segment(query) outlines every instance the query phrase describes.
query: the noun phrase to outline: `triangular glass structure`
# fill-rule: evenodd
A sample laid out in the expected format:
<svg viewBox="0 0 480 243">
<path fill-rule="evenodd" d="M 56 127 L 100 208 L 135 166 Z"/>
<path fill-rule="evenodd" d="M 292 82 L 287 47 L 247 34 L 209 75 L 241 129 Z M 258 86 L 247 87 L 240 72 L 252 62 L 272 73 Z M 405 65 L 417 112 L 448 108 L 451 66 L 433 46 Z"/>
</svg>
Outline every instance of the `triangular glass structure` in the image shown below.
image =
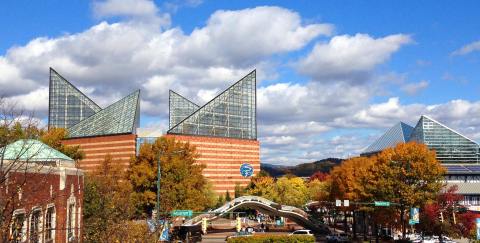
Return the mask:
<svg viewBox="0 0 480 243">
<path fill-rule="evenodd" d="M 169 96 L 169 130 L 201 107 L 199 106 L 175 92 L 171 90 L 170 89 Z"/>
<path fill-rule="evenodd" d="M 131 134 L 136 132 L 136 129 L 139 125 L 139 100 L 140 90 L 138 90 L 116 102 L 84 120 L 83 120 L 69 129 L 69 133 L 70 137 L 84 137 L 104 135 L 123 134 Z"/>
<path fill-rule="evenodd" d="M 371 154 L 379 152 L 387 148 L 393 147 L 400 143 L 405 143 L 409 138 L 413 130 L 411 126 L 402 122 L 399 122 L 384 133 L 384 134 L 368 147 L 365 150 L 362 154 Z"/>
<path fill-rule="evenodd" d="M 479 144 L 454 130 L 427 116 L 423 115 L 420 119 L 415 127 L 409 140 L 425 144 L 431 149 L 435 150 L 437 159 L 438 160 L 443 163 L 479 163 Z"/>
<path fill-rule="evenodd" d="M 68 81 L 56 72 L 54 69 L 50 68 L 49 100 L 49 112 L 48 123 L 49 127 L 69 128 L 86 118 L 91 116 L 102 109 Z"/>
<path fill-rule="evenodd" d="M 257 139 L 256 114 L 256 71 L 254 70 L 203 106 L 171 128 L 168 132 L 170 134 L 177 134 L 198 135 L 247 139 Z"/>
</svg>

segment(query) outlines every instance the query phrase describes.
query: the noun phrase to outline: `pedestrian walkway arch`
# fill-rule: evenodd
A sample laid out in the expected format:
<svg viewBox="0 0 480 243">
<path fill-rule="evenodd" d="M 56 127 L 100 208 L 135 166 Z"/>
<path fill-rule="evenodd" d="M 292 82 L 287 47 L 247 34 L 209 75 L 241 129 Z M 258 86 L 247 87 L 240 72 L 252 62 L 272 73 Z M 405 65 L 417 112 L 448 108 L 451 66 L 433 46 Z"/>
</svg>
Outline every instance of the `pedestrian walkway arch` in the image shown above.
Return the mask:
<svg viewBox="0 0 480 243">
<path fill-rule="evenodd" d="M 188 220 L 183 224 L 186 226 L 201 224 L 202 219 L 205 218 L 209 221 L 214 220 L 227 214 L 235 210 L 235 209 L 244 208 L 255 209 L 263 213 L 287 218 L 293 221 L 303 227 L 319 233 L 328 233 L 329 231 L 328 227 L 323 224 L 317 224 L 309 219 L 309 214 L 303 210 L 296 207 L 286 205 L 282 205 L 261 197 L 255 196 L 242 196 L 235 199 L 214 210 L 199 215 Z"/>
</svg>

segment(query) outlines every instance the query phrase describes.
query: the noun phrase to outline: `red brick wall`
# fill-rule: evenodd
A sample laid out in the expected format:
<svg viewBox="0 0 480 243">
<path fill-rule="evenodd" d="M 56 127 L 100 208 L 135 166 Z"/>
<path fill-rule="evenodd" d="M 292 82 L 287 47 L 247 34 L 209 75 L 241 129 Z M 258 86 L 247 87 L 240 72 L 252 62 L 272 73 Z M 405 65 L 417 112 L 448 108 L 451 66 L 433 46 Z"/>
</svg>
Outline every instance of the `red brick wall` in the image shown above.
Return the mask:
<svg viewBox="0 0 480 243">
<path fill-rule="evenodd" d="M 83 179 L 83 172 L 73 169 L 68 170 L 65 180 L 65 188 L 60 190 L 60 175 L 57 169 L 46 170 L 44 166 L 41 173 L 27 172 L 10 172 L 6 183 L 0 186 L 0 196 L 1 200 L 8 200 L 12 203 L 6 213 L 8 213 L 8 222 L 11 218 L 11 213 L 15 210 L 24 210 L 25 214 L 28 219 L 25 223 L 27 224 L 27 240 L 28 238 L 30 223 L 30 214 L 34 208 L 40 208 L 43 219 L 42 224 L 43 230 L 45 226 L 45 216 L 48 205 L 55 205 L 55 242 L 66 242 L 67 205 L 67 201 L 71 196 L 75 197 L 77 214 L 76 218 L 77 222 L 77 228 L 80 224 L 80 227 L 75 229 L 75 236 L 82 241 L 83 227 L 83 222 L 82 218 L 79 214 L 83 213 L 83 194 L 84 190 Z M 21 188 L 20 193 L 14 189 Z M 73 193 L 71 190 L 73 184 Z M 80 207 L 82 211 L 79 211 Z"/>
<path fill-rule="evenodd" d="M 196 150 L 199 154 L 198 162 L 207 166 L 203 171 L 203 175 L 212 182 L 214 190 L 218 193 L 224 193 L 228 190 L 232 194 L 234 191 L 237 182 L 242 186 L 246 186 L 249 182 L 251 178 L 245 178 L 240 175 L 240 166 L 244 163 L 248 163 L 253 166 L 255 175 L 260 171 L 260 143 L 256 140 L 251 140 L 227 138 L 200 136 L 192 136 L 168 134 L 165 136 L 174 138 L 178 141 L 188 142 L 196 147 Z"/>
<path fill-rule="evenodd" d="M 118 135 L 102 136 L 82 138 L 75 138 L 64 140 L 62 144 L 69 145 L 79 145 L 85 154 L 85 158 L 79 162 L 79 167 L 87 172 L 91 172 L 103 162 L 108 153 L 111 155 L 114 162 L 127 168 L 129 164 L 131 157 L 135 156 L 136 150 L 136 134 L 128 134 L 126 135 Z"/>
</svg>

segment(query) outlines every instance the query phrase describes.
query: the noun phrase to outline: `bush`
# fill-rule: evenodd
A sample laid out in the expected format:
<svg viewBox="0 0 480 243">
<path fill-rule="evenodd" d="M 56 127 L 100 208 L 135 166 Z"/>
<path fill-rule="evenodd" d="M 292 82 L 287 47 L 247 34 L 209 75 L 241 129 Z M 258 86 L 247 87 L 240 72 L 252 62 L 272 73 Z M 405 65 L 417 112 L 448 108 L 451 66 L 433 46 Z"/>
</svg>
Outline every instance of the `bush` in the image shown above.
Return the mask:
<svg viewBox="0 0 480 243">
<path fill-rule="evenodd" d="M 292 236 L 284 235 L 254 235 L 256 236 L 244 237 L 231 238 L 226 242 L 231 243 L 311 243 L 315 242 L 315 238 L 313 236 L 299 235 L 290 235 Z"/>
</svg>

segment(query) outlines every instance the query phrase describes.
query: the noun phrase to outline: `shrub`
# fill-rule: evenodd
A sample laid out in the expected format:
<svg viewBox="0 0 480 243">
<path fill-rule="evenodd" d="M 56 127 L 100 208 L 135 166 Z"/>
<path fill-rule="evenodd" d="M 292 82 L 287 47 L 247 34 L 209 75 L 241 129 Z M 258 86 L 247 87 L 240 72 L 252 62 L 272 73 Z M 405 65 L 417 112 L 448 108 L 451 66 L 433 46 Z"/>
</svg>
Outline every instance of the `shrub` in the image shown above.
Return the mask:
<svg viewBox="0 0 480 243">
<path fill-rule="evenodd" d="M 290 235 L 292 236 L 286 235 L 254 235 L 256 236 L 244 237 L 231 238 L 226 242 L 231 243 L 311 243 L 315 242 L 315 238 L 313 236 L 299 235 Z"/>
</svg>

